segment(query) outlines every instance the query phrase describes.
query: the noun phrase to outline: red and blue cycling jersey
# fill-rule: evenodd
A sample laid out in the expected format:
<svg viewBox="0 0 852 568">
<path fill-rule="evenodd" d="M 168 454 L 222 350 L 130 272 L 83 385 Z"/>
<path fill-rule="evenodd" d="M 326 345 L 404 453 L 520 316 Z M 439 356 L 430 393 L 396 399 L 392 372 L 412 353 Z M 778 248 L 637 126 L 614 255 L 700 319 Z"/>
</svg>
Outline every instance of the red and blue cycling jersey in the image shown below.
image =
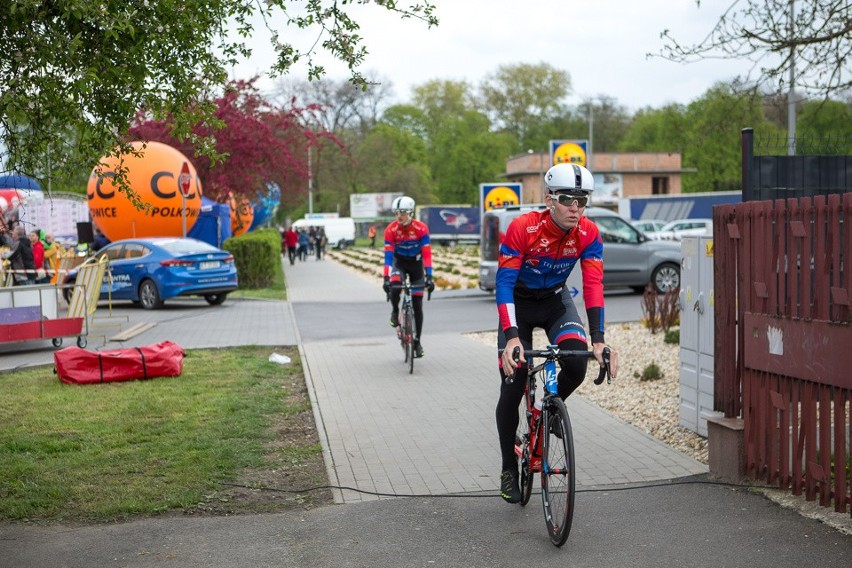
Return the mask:
<svg viewBox="0 0 852 568">
<path fill-rule="evenodd" d="M 404 260 L 422 260 L 428 278 L 432 277 L 432 259 L 429 230 L 425 224 L 413 218 L 409 224 L 403 225 L 396 220 L 389 224 L 385 231 L 384 238 L 384 264 L 383 275 L 387 277 L 394 262 L 394 254 Z"/>
<path fill-rule="evenodd" d="M 579 263 L 582 269 L 583 293 L 593 342 L 603 342 L 604 329 L 603 264 L 603 246 L 598 227 L 585 216 L 581 217 L 576 227 L 567 232 L 556 225 L 548 211 L 534 211 L 519 216 L 512 221 L 501 244 L 496 282 L 496 299 L 501 327 L 508 338 L 517 337 L 517 321 L 515 311 L 515 298 L 540 298 L 559 293 L 572 270 Z"/>
</svg>

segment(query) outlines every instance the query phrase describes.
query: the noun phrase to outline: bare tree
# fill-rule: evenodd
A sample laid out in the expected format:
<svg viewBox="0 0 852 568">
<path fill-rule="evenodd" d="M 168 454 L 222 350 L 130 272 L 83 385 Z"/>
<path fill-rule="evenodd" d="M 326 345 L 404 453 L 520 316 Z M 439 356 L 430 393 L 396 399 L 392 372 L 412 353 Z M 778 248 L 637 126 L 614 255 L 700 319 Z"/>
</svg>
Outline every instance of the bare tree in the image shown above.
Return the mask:
<svg viewBox="0 0 852 568">
<path fill-rule="evenodd" d="M 749 76 L 742 79 L 745 84 L 769 87 L 769 91 L 784 92 L 794 87 L 819 97 L 844 96 L 852 87 L 852 69 L 849 64 L 852 47 L 852 2 L 847 0 L 734 0 L 702 41 L 692 45 L 682 44 L 671 35 L 670 30 L 664 30 L 661 34 L 665 44 L 660 53 L 647 56 L 660 56 L 675 62 L 688 63 L 704 59 L 746 59 L 753 63 Z M 696 5 L 700 8 L 701 0 L 696 0 Z"/>
<path fill-rule="evenodd" d="M 299 78 L 282 78 L 277 81 L 271 97 L 274 101 L 280 104 L 288 103 L 293 97 L 299 105 L 318 104 L 323 107 L 321 125 L 325 130 L 339 134 L 344 129 L 355 130 L 363 134 L 376 123 L 381 113 L 391 103 L 393 87 L 390 80 L 379 78 L 373 70 L 364 74 L 367 82 L 363 87 L 344 79 L 336 80 L 326 77 L 310 81 Z"/>
</svg>

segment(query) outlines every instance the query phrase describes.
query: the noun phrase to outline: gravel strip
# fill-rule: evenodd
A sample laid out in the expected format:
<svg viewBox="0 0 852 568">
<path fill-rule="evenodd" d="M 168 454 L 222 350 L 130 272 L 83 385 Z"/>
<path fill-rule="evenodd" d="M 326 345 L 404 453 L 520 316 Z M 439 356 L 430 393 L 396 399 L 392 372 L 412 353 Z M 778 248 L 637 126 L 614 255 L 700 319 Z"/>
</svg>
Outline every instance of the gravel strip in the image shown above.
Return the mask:
<svg viewBox="0 0 852 568">
<path fill-rule="evenodd" d="M 707 439 L 679 425 L 679 346 L 675 344 L 665 344 L 662 331 L 652 335 L 649 330 L 639 323 L 607 325 L 606 342 L 618 351 L 619 367 L 617 377 L 611 384 L 593 385 L 598 371 L 597 365 L 590 363 L 586 379 L 576 392 L 622 420 L 644 431 L 668 445 L 703 463 L 708 464 L 708 452 Z M 663 377 L 655 380 L 641 380 L 642 373 L 652 362 L 658 366 Z M 488 345 L 496 345 L 496 332 L 481 332 L 468 335 Z M 542 330 L 535 330 L 534 345 L 540 348 L 548 343 Z"/>
</svg>

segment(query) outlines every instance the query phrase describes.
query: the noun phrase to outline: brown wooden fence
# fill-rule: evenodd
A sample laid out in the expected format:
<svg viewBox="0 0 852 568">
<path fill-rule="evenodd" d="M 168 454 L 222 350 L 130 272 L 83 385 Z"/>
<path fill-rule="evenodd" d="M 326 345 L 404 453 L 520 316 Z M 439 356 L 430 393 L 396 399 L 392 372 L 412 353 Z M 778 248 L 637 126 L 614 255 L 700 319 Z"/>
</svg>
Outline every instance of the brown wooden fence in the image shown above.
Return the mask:
<svg viewBox="0 0 852 568">
<path fill-rule="evenodd" d="M 852 193 L 807 198 L 752 202 L 714 207 L 715 383 L 715 409 L 730 417 L 743 419 L 746 474 L 828 506 L 833 502 L 836 512 L 852 511 L 852 475 L 850 471 L 852 372 Z"/>
</svg>

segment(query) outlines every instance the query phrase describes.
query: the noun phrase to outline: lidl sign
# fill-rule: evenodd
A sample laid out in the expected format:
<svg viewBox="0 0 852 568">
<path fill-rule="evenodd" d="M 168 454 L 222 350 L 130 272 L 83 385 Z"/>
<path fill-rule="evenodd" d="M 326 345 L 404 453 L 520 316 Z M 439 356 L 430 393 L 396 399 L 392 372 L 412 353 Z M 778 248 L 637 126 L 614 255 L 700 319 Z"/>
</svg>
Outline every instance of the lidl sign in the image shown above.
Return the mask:
<svg viewBox="0 0 852 568">
<path fill-rule="evenodd" d="M 518 183 L 488 183 L 484 184 L 480 184 L 480 193 L 481 209 L 483 212 L 508 206 L 516 206 L 521 204 L 522 184 Z"/>
<path fill-rule="evenodd" d="M 550 140 L 550 149 L 551 165 L 555 165 L 565 163 L 588 167 L 588 153 L 589 145 L 588 140 Z"/>
</svg>

